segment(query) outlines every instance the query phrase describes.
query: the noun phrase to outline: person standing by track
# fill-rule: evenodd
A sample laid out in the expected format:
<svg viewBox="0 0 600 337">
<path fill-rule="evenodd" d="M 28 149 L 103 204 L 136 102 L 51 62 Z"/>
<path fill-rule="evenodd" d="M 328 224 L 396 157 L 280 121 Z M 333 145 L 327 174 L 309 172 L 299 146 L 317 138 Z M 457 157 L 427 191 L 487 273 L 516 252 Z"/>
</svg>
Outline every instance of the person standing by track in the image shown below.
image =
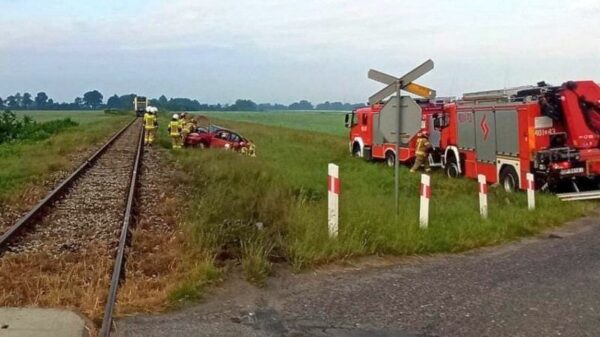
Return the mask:
<svg viewBox="0 0 600 337">
<path fill-rule="evenodd" d="M 181 144 L 182 140 L 181 137 L 181 133 L 182 129 L 181 124 L 179 120 L 179 116 L 176 114 L 174 114 L 171 121 L 168 126 L 168 130 L 172 140 L 172 148 L 175 149 L 179 149 L 182 147 Z"/>
<path fill-rule="evenodd" d="M 148 145 L 151 146 L 154 142 L 156 130 L 158 126 L 157 117 L 151 109 L 147 108 L 146 107 L 146 111 L 143 117 L 144 133 L 144 145 Z"/>
</svg>

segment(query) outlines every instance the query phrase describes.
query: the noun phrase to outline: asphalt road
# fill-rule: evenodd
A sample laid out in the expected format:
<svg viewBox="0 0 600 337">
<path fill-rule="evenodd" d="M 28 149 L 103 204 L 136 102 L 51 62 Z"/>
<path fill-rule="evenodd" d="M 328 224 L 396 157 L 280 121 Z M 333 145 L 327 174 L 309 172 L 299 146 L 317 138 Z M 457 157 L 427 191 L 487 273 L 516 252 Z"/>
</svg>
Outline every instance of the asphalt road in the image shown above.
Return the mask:
<svg viewBox="0 0 600 337">
<path fill-rule="evenodd" d="M 536 238 L 501 247 L 483 249 L 460 255 L 388 260 L 372 259 L 358 267 L 340 267 L 297 276 L 281 270 L 264 289 L 258 289 L 239 280 L 232 280 L 212 294 L 201 304 L 168 314 L 132 317 L 117 321 L 118 336 L 233 336 L 348 336 L 352 337 L 423 336 L 600 336 L 600 218 L 587 218 Z"/>
</svg>

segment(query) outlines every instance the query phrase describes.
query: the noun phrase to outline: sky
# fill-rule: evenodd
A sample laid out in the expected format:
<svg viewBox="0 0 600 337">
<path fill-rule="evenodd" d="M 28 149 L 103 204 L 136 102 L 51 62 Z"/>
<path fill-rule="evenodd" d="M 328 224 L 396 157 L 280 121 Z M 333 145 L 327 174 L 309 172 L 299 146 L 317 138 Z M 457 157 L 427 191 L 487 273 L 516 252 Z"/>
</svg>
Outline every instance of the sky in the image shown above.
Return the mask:
<svg viewBox="0 0 600 337">
<path fill-rule="evenodd" d="M 329 101 L 364 102 L 384 85 L 367 79 L 370 67 L 399 77 L 429 58 L 435 62 L 435 69 L 416 81 L 437 90 L 439 96 L 458 96 L 463 92 L 493 89 L 532 84 L 542 80 L 556 85 L 568 80 L 586 79 L 600 81 L 600 0 L 511 0 L 495 1 L 313 0 L 172 0 L 168 1 L 148 0 L 60 1 L 0 0 L 0 97 L 26 91 L 34 94 L 42 90 L 57 101 L 69 101 L 89 90 L 97 89 L 105 95 L 136 93 L 140 95 L 195 98 L 204 103 L 231 103 L 238 98 L 252 99 L 257 102 L 277 102 L 286 104 L 303 99 L 315 102 Z"/>
</svg>

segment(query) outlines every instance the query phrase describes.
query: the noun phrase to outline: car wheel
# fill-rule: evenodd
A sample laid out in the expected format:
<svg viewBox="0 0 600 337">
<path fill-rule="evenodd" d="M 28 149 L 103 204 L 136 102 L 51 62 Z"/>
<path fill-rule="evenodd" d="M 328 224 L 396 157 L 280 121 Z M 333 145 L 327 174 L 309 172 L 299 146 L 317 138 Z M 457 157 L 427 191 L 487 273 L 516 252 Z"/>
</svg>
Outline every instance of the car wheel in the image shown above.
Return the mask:
<svg viewBox="0 0 600 337">
<path fill-rule="evenodd" d="M 500 183 L 506 192 L 511 193 L 516 191 L 519 187 L 519 181 L 517 173 L 512 166 L 508 166 L 503 169 L 500 174 Z"/>
<path fill-rule="evenodd" d="M 394 167 L 396 162 L 396 158 L 395 154 L 391 151 L 388 151 L 386 154 L 386 165 L 390 167 Z"/>
</svg>

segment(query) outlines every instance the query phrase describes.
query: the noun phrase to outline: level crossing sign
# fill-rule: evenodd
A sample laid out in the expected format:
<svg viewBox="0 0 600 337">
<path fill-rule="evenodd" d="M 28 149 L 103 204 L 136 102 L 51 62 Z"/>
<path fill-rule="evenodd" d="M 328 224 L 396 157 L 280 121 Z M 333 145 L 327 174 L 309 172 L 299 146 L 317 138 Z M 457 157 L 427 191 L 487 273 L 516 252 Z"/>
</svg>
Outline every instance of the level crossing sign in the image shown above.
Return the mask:
<svg viewBox="0 0 600 337">
<path fill-rule="evenodd" d="M 368 74 L 368 78 L 387 85 L 385 87 L 370 97 L 368 102 L 372 105 L 381 102 L 391 95 L 396 94 L 396 96 L 389 101 L 389 105 L 395 108 L 391 111 L 384 106 L 380 118 L 383 119 L 379 123 L 383 137 L 395 144 L 395 190 L 396 214 L 399 215 L 399 164 L 398 159 L 399 147 L 407 133 L 402 131 L 412 131 L 415 120 L 420 124 L 420 109 L 414 100 L 409 96 L 401 96 L 403 90 L 418 96 L 431 99 L 436 98 L 436 91 L 421 85 L 413 82 L 430 71 L 434 68 L 434 62 L 430 59 L 399 78 L 373 69 L 369 70 Z M 393 110 L 397 111 L 395 114 Z"/>
</svg>

